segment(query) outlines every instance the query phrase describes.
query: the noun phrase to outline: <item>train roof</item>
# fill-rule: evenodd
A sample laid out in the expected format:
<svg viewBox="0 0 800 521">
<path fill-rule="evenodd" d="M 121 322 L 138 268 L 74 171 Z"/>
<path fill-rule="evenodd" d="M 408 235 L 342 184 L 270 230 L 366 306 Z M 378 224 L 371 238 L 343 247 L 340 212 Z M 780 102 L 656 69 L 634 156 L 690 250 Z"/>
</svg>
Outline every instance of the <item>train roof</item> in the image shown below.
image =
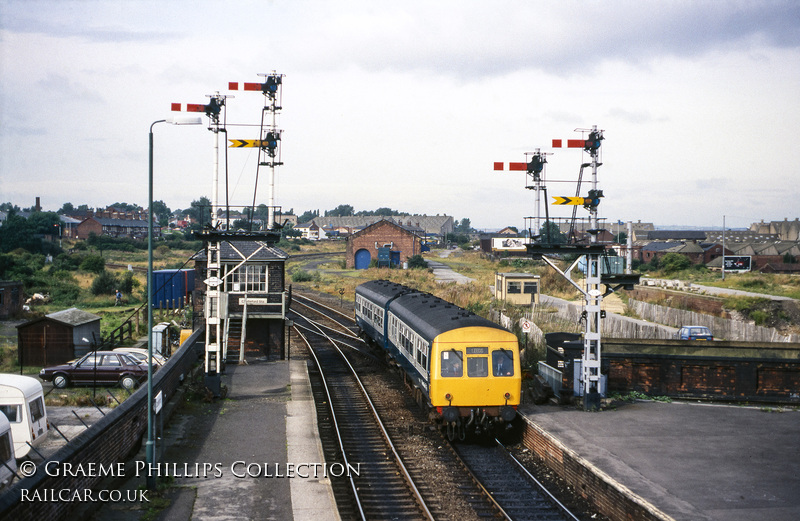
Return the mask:
<svg viewBox="0 0 800 521">
<path fill-rule="evenodd" d="M 465 327 L 483 327 L 497 329 L 505 331 L 503 327 L 460 307 L 428 293 L 418 291 L 400 284 L 387 281 L 371 281 L 358 286 L 357 291 L 383 308 L 391 298 L 390 310 L 404 322 L 413 327 L 415 331 L 428 341 L 445 332 Z"/>
</svg>

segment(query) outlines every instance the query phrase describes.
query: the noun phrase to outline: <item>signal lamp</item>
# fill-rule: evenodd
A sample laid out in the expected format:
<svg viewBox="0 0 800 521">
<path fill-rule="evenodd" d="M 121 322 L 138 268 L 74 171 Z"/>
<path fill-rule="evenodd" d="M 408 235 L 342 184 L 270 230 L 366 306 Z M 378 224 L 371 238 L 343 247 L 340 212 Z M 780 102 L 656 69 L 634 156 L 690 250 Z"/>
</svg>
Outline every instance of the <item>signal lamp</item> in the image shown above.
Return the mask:
<svg viewBox="0 0 800 521">
<path fill-rule="evenodd" d="M 585 140 L 584 145 L 584 149 L 588 151 L 595 151 L 599 149 L 601 145 L 601 141 L 604 139 L 600 131 L 593 130 L 590 133 L 587 140 Z"/>
<path fill-rule="evenodd" d="M 204 111 L 207 116 L 212 117 L 216 116 L 220 113 L 221 107 L 219 101 L 215 98 L 211 98 L 208 104 L 204 106 Z"/>
<path fill-rule="evenodd" d="M 282 82 L 280 75 L 271 75 L 267 77 L 266 82 L 262 86 L 262 92 L 270 97 L 274 97 L 278 89 L 278 87 Z"/>
<path fill-rule="evenodd" d="M 540 154 L 535 154 L 527 165 L 527 173 L 532 174 L 537 178 L 542 171 L 547 160 Z"/>
</svg>

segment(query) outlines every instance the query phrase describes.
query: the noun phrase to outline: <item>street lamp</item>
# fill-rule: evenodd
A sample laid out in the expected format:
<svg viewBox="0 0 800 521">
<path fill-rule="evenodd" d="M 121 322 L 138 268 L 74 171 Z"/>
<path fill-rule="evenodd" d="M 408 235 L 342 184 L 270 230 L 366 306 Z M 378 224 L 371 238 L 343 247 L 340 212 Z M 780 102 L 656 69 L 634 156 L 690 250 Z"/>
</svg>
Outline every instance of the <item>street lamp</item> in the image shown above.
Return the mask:
<svg viewBox="0 0 800 521">
<path fill-rule="evenodd" d="M 148 255 L 147 288 L 148 344 L 147 401 L 148 412 L 147 423 L 146 462 L 148 466 L 147 477 L 147 489 L 155 489 L 155 475 L 152 470 L 152 465 L 155 461 L 154 417 L 153 404 L 153 382 L 152 378 L 153 372 L 152 362 L 153 358 L 153 340 L 152 336 L 153 322 L 153 290 L 152 283 L 153 261 L 153 127 L 158 123 L 164 122 L 179 125 L 197 125 L 202 124 L 201 116 L 187 116 L 179 115 L 153 122 L 150 127 L 149 138 L 149 174 L 148 213 Z"/>
</svg>

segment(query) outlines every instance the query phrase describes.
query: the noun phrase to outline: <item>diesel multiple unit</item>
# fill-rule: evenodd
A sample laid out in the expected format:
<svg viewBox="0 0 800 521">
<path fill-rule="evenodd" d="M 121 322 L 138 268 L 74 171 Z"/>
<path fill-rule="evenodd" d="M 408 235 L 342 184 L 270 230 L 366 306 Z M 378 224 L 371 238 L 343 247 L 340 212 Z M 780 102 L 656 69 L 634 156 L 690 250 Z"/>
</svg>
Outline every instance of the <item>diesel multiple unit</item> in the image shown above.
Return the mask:
<svg viewBox="0 0 800 521">
<path fill-rule="evenodd" d="M 463 439 L 467 432 L 484 432 L 497 427 L 508 427 L 516 415 L 516 407 L 520 404 L 521 374 L 517 336 L 490 321 L 434 296 L 396 283 L 380 280 L 364 283 L 356 288 L 355 320 L 363 332 L 390 355 L 413 383 L 418 397 L 430 408 L 434 419 L 443 425 L 451 439 L 457 436 Z"/>
</svg>

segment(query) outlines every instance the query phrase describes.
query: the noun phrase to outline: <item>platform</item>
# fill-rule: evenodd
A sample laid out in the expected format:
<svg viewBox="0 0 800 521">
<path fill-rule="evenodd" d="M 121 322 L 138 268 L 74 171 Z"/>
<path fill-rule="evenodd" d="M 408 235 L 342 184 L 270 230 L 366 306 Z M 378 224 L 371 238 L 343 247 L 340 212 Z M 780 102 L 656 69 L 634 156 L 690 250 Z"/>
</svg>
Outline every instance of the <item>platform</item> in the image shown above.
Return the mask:
<svg viewBox="0 0 800 521">
<path fill-rule="evenodd" d="M 800 518 L 800 411 L 765 407 L 749 407 L 680 402 L 668 403 L 639 401 L 601 412 L 585 412 L 579 409 L 554 406 L 526 406 L 520 409 L 526 418 L 610 478 L 672 519 L 691 521 L 705 520 L 746 521 L 762 520 L 793 521 Z"/>
<path fill-rule="evenodd" d="M 221 380 L 228 389 L 226 398 L 209 403 L 194 400 L 183 405 L 172 415 L 164 434 L 165 453 L 161 461 L 171 464 L 166 471 L 178 475 L 163 494 L 169 503 L 155 519 L 173 521 L 207 519 L 232 520 L 280 519 L 300 521 L 335 521 L 339 519 L 329 480 L 321 475 L 324 461 L 317 433 L 316 414 L 309 384 L 305 361 L 262 360 L 245 365 L 228 366 Z M 132 506 L 121 503 L 104 505 L 94 517 L 96 521 L 138 519 L 150 505 L 140 503 Z M 124 487 L 134 489 L 144 484 L 144 478 L 129 480 Z M 319 475 L 314 477 L 315 467 Z"/>
</svg>

